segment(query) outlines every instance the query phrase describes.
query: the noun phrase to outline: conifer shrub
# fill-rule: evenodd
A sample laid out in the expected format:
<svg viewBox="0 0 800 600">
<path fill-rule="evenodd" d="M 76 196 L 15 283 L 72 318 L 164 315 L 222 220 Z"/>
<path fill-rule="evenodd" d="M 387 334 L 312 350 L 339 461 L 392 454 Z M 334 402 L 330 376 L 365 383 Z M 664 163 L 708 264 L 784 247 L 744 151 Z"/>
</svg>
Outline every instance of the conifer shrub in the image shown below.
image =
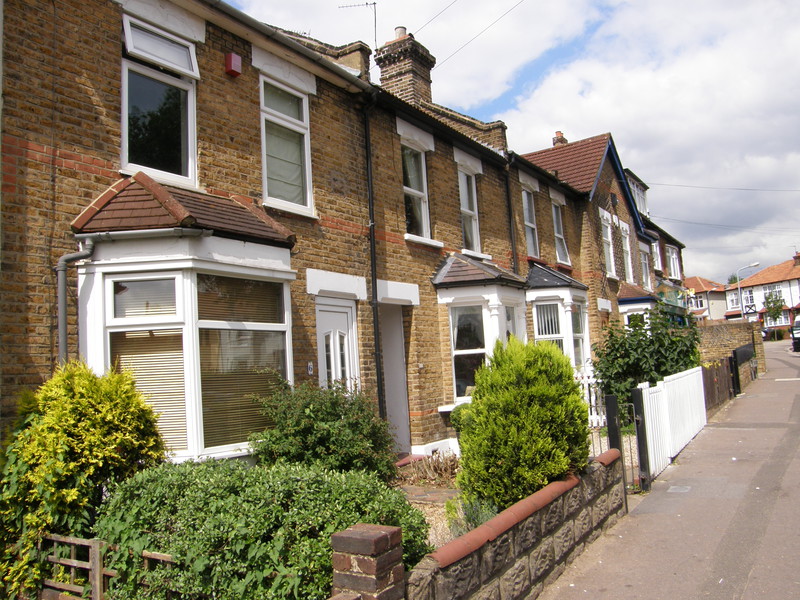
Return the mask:
<svg viewBox="0 0 800 600">
<path fill-rule="evenodd" d="M 459 440 L 462 454 L 461 471 L 456 480 L 467 502 L 476 499 L 490 502 L 501 510 L 526 497 L 553 481 L 586 467 L 588 457 L 588 409 L 581 395 L 569 360 L 556 345 L 548 342 L 524 344 L 512 336 L 505 345 L 498 341 L 489 363 L 477 370 L 469 418 L 464 420 Z"/>
<path fill-rule="evenodd" d="M 163 460 L 165 449 L 158 432 L 156 415 L 136 388 L 133 377 L 128 373 L 111 372 L 99 377 L 84 363 L 72 362 L 62 366 L 36 393 L 36 411 L 32 412 L 25 427 L 19 431 L 7 449 L 0 491 L 0 571 L 5 597 L 11 598 L 37 587 L 42 573 L 36 547 L 45 532 L 86 537 L 90 534 L 97 510 L 109 486 Z"/>
<path fill-rule="evenodd" d="M 348 390 L 343 383 L 336 383 L 327 389 L 305 382 L 293 388 L 284 381 L 272 395 L 256 399 L 262 404 L 263 412 L 275 425 L 265 431 L 251 435 L 250 442 L 253 454 L 260 464 L 272 464 L 279 460 L 306 464 L 319 463 L 330 469 L 343 471 L 362 470 L 374 472 L 382 479 L 388 481 L 396 474 L 393 440 L 388 423 L 376 415 L 374 401 L 363 392 Z"/>
<path fill-rule="evenodd" d="M 111 557 L 111 564 L 121 575 L 114 580 L 112 598 L 121 599 L 212 598 L 223 600 L 249 598 L 323 600 L 329 598 L 332 582 L 331 534 L 361 522 L 403 527 L 403 561 L 409 569 L 430 550 L 427 544 L 428 527 L 421 512 L 409 505 L 402 491 L 390 488 L 370 472 L 335 472 L 316 465 L 280 463 L 270 466 L 248 466 L 240 461 L 210 461 L 199 463 L 167 464 L 140 473 L 119 485 L 104 505 L 96 526 L 96 535 L 120 546 Z M 172 567 L 142 572 L 135 555 L 144 549 L 171 554 L 178 563 Z"/>
</svg>

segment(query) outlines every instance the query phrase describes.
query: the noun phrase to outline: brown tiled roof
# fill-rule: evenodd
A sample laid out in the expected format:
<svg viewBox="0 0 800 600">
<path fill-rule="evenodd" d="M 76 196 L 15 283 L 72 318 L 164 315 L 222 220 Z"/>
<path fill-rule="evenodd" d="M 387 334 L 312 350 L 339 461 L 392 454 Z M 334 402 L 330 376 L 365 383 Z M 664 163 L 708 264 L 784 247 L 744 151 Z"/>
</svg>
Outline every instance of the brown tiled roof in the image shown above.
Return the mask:
<svg viewBox="0 0 800 600">
<path fill-rule="evenodd" d="M 659 299 L 651 292 L 646 290 L 640 286 L 624 281 L 620 283 L 620 288 L 617 296 L 619 300 L 649 297 L 655 300 Z"/>
<path fill-rule="evenodd" d="M 460 254 L 450 254 L 438 268 L 432 279 L 433 284 L 438 287 L 453 287 L 486 284 L 494 284 L 507 285 L 521 288 L 525 286 L 525 279 L 491 262 L 476 259 Z"/>
<path fill-rule="evenodd" d="M 740 281 L 742 287 L 749 287 L 791 280 L 800 279 L 800 264 L 797 264 L 800 260 L 796 260 L 800 254 L 794 258 L 772 266 L 767 267 Z"/>
<path fill-rule="evenodd" d="M 593 189 L 607 151 L 611 137 L 610 132 L 571 143 L 521 155 L 526 159 L 538 166 L 557 174 L 557 178 L 581 192 L 590 193 Z"/>
<path fill-rule="evenodd" d="M 695 293 L 701 292 L 720 291 L 724 291 L 725 285 L 697 276 L 694 276 L 685 278 L 683 284 L 685 288 L 694 289 Z"/>
<path fill-rule="evenodd" d="M 144 173 L 139 172 L 131 177 L 118 181 L 96 199 L 72 223 L 72 230 L 77 233 L 94 233 L 173 228 L 193 228 L 211 230 L 215 235 L 265 244 L 289 247 L 294 245 L 295 237 L 291 231 L 280 224 L 251 202 L 242 198 L 229 198 L 160 184 Z"/>
</svg>

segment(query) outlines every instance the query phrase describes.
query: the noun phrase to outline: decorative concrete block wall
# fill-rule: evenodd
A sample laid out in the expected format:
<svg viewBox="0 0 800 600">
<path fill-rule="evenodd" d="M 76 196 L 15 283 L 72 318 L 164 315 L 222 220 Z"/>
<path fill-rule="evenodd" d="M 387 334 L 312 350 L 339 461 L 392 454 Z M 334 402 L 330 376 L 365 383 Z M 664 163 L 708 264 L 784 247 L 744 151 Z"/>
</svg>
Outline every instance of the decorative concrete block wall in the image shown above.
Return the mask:
<svg viewBox="0 0 800 600">
<path fill-rule="evenodd" d="M 366 572 L 359 571 L 358 577 L 347 581 L 359 581 L 359 589 L 352 586 L 346 589 L 335 582 L 344 580 L 339 570 L 340 565 L 334 554 L 334 592 L 337 600 L 353 600 L 373 598 L 405 598 L 411 600 L 454 600 L 471 598 L 476 600 L 508 598 L 537 598 L 545 584 L 556 579 L 568 564 L 605 530 L 615 523 L 624 510 L 624 491 L 622 481 L 622 467 L 619 450 L 612 449 L 597 457 L 580 476 L 570 476 L 562 481 L 555 482 L 507 509 L 486 523 L 445 545 L 423 559 L 405 578 L 405 593 L 399 596 L 396 587 L 382 596 L 379 585 L 370 583 Z M 353 557 L 341 563 L 348 569 L 358 568 L 359 558 Z M 362 535 L 371 533 L 361 529 L 350 534 Z M 392 565 L 383 565 L 383 572 L 391 571 Z M 381 552 L 389 553 L 394 550 L 382 547 Z"/>
</svg>

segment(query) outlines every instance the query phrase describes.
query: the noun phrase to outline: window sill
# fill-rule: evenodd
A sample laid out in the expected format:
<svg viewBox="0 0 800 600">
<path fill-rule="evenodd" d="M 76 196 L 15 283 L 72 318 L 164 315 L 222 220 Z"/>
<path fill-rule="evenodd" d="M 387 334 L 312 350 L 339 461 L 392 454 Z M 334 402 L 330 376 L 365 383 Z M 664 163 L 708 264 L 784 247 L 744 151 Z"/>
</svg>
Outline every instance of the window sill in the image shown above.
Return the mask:
<svg viewBox="0 0 800 600">
<path fill-rule="evenodd" d="M 270 198 L 260 200 L 264 207 L 311 219 L 318 220 L 319 218 L 314 209 Z"/>
<path fill-rule="evenodd" d="M 404 235 L 404 239 L 409 242 L 425 245 L 437 248 L 444 248 L 444 243 L 433 239 L 407 233 Z"/>
<path fill-rule="evenodd" d="M 119 169 L 120 175 L 130 177 L 139 172 L 146 174 L 158 183 L 164 185 L 168 185 L 192 191 L 199 191 L 199 183 L 195 177 L 186 177 L 133 164 L 129 164 Z"/>
<path fill-rule="evenodd" d="M 463 255 L 479 259 L 486 260 L 492 260 L 492 255 L 485 254 L 467 249 L 462 249 L 461 252 Z"/>
</svg>

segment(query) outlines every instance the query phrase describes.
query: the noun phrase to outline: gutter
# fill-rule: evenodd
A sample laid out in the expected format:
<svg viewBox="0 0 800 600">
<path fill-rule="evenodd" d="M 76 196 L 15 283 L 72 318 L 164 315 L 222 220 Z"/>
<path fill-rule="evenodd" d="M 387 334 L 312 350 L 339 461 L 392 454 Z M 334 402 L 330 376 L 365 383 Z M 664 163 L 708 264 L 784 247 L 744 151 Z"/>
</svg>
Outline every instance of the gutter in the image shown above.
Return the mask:
<svg viewBox="0 0 800 600">
<path fill-rule="evenodd" d="M 55 269 L 57 277 L 57 319 L 58 341 L 58 364 L 66 363 L 68 359 L 67 339 L 68 335 L 67 294 L 67 269 L 70 264 L 92 257 L 94 253 L 96 243 L 103 241 L 168 237 L 198 237 L 210 235 L 214 232 L 210 230 L 179 228 L 167 228 L 169 229 L 141 230 L 84 234 L 77 234 L 75 238 L 82 243 L 82 249 L 77 252 L 62 255 L 57 262 Z"/>
</svg>

